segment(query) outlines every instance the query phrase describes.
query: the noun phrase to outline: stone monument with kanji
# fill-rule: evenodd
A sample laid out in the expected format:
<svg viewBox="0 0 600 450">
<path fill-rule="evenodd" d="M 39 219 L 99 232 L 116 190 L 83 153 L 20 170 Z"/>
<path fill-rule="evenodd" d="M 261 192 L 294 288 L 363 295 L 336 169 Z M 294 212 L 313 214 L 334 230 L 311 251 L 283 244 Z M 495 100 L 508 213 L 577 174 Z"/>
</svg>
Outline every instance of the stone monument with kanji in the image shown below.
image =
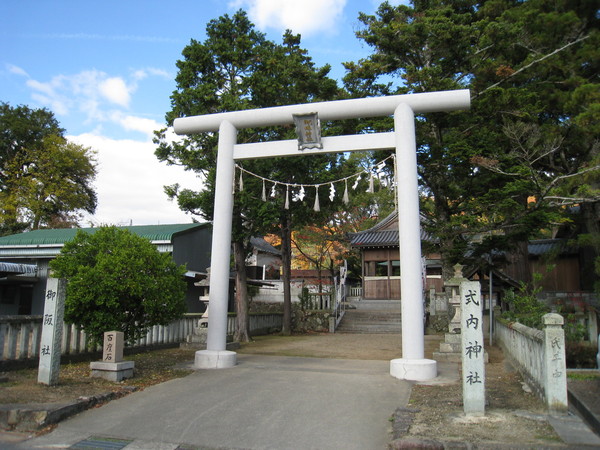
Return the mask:
<svg viewBox="0 0 600 450">
<path fill-rule="evenodd" d="M 117 331 L 104 332 L 103 353 L 102 361 L 97 361 L 90 363 L 91 373 L 92 377 L 104 378 L 110 381 L 120 381 L 124 379 L 133 377 L 134 373 L 134 361 L 123 361 L 124 339 L 124 333 Z"/>
</svg>

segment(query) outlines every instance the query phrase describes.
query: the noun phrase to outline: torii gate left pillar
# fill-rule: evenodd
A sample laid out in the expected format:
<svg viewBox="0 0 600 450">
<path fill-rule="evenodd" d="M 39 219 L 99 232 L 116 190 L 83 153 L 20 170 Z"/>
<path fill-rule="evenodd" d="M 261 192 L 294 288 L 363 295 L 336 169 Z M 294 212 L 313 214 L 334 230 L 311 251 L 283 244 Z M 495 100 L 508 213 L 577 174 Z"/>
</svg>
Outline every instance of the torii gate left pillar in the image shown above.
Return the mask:
<svg viewBox="0 0 600 450">
<path fill-rule="evenodd" d="M 233 200 L 233 193 L 235 160 L 281 156 L 305 155 L 313 153 L 358 151 L 395 148 L 398 162 L 398 192 L 399 238 L 401 265 L 402 333 L 402 358 L 390 361 L 390 374 L 396 378 L 417 381 L 429 380 L 437 376 L 436 361 L 424 358 L 424 308 L 421 266 L 420 226 L 414 114 L 469 109 L 470 95 L 468 90 L 448 91 L 335 101 L 231 112 L 176 119 L 173 124 L 176 134 L 190 134 L 219 131 L 219 136 L 211 260 L 210 309 L 207 349 L 196 352 L 195 363 L 196 368 L 228 368 L 236 365 L 236 352 L 226 351 L 227 317 Z M 314 113 L 318 113 L 320 120 L 337 120 L 394 115 L 395 132 L 323 138 L 323 149 L 310 149 L 299 152 L 296 140 L 236 145 L 237 130 L 242 128 L 273 126 L 293 123 L 293 115 Z"/>
</svg>

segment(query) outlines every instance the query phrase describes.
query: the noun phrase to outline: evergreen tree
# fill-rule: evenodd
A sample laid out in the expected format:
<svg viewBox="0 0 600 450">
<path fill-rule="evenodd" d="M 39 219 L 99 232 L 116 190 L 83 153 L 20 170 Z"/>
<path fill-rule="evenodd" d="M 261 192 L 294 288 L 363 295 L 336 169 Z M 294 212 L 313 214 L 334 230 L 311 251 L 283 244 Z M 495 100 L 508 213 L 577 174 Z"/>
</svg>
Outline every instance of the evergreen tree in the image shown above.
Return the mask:
<svg viewBox="0 0 600 450">
<path fill-rule="evenodd" d="M 50 111 L 43 109 L 32 110 L 25 106 L 13 107 L 5 103 L 0 103 L 0 234 L 12 234 L 28 229 L 35 229 L 43 227 L 68 227 L 75 226 L 80 218 L 82 211 L 93 213 L 96 207 L 97 199 L 92 183 L 96 174 L 96 164 L 93 150 L 67 141 L 63 135 L 63 131 Z"/>
<path fill-rule="evenodd" d="M 168 126 L 178 117 L 334 99 L 338 92 L 336 83 L 327 77 L 330 67 L 316 68 L 300 44 L 300 36 L 285 32 L 281 45 L 267 40 L 263 34 L 257 31 L 241 9 L 231 17 L 227 15 L 211 21 L 207 26 L 207 38 L 203 43 L 193 40 L 183 51 L 183 60 L 178 61 L 177 89 L 172 96 L 172 109 L 166 116 Z M 245 180 L 245 189 L 235 197 L 233 238 L 237 275 L 238 340 L 248 339 L 245 317 L 247 308 L 246 299 L 245 272 L 242 268 L 249 240 L 252 235 L 263 234 L 276 230 L 281 235 L 284 266 L 284 318 L 283 333 L 291 333 L 291 297 L 289 288 L 292 222 L 298 223 L 307 216 L 308 198 L 304 205 L 292 201 L 285 210 L 285 193 L 275 187 L 273 201 L 263 202 L 261 198 L 262 187 L 258 178 L 250 177 Z M 213 216 L 217 137 L 213 132 L 186 137 L 179 143 L 167 143 L 163 134 L 157 134 L 157 158 L 170 164 L 178 164 L 202 174 L 206 186 L 201 191 L 181 190 L 177 185 L 166 187 L 168 195 L 177 200 L 181 208 L 211 220 Z M 340 156 L 317 156 L 245 161 L 242 166 L 261 177 L 287 183 L 314 183 L 334 178 Z M 266 129 L 245 129 L 238 132 L 238 142 L 255 142 L 295 138 L 293 127 L 273 127 Z"/>
<path fill-rule="evenodd" d="M 113 330 L 122 331 L 127 342 L 133 342 L 140 338 L 154 325 L 165 325 L 182 316 L 185 311 L 185 268 L 174 263 L 169 254 L 160 252 L 147 240 L 128 231 L 114 227 L 102 227 L 88 231 L 79 230 L 74 239 L 66 243 L 58 256 L 50 264 L 57 278 L 65 278 L 68 282 L 65 303 L 65 321 L 80 325 L 96 344 L 102 343 L 104 332 Z"/>
<path fill-rule="evenodd" d="M 473 235 L 485 236 L 470 254 L 481 263 L 495 249 L 510 249 L 542 230 L 563 222 L 561 205 L 572 203 L 591 205 L 599 200 L 597 126 L 598 110 L 598 10 L 589 2 L 528 0 L 516 1 L 433 0 L 412 2 L 410 6 L 382 4 L 374 16 L 361 14 L 360 19 L 366 27 L 356 34 L 373 48 L 373 54 L 365 60 L 347 65 L 349 72 L 345 80 L 349 89 L 371 93 L 407 93 L 469 88 L 472 93 L 472 109 L 467 112 L 422 115 L 417 120 L 419 174 L 424 198 L 423 212 L 430 216 L 431 231 L 440 239 L 447 271 L 455 261 L 464 262 L 467 245 L 473 245 Z M 383 75 L 397 80 L 396 85 L 380 83 Z"/>
</svg>

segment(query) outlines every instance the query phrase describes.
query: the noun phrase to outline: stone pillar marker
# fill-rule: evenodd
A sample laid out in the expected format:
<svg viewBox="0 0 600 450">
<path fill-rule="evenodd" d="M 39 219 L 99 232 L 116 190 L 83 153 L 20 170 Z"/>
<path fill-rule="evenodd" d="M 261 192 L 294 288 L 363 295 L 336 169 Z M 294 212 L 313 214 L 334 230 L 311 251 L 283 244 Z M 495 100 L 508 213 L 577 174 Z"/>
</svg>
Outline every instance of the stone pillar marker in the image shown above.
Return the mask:
<svg viewBox="0 0 600 450">
<path fill-rule="evenodd" d="M 551 412 L 564 413 L 568 412 L 568 399 L 566 375 L 567 375 L 565 355 L 565 343 L 563 327 L 564 319 L 560 314 L 550 313 L 544 315 L 542 319 L 544 326 L 544 352 L 546 360 L 546 378 L 545 382 L 546 386 L 546 400 L 548 407 Z"/>
<path fill-rule="evenodd" d="M 91 377 L 103 378 L 112 381 L 120 381 L 124 379 L 133 377 L 134 373 L 134 361 L 123 361 L 124 339 L 124 333 L 119 331 L 109 331 L 104 333 L 103 352 L 102 361 L 90 362 L 91 373 Z"/>
<path fill-rule="evenodd" d="M 465 281 L 460 284 L 460 294 L 462 307 L 461 316 L 463 396 L 464 411 L 465 415 L 485 415 L 485 368 L 483 327 L 480 282 Z"/>
<path fill-rule="evenodd" d="M 62 342 L 64 310 L 64 304 L 66 292 L 66 279 L 47 278 L 42 332 L 40 348 L 38 375 L 38 382 L 47 385 L 53 385 L 58 383 L 60 364 Z"/>
<path fill-rule="evenodd" d="M 124 333 L 117 331 L 110 331 L 104 333 L 103 356 L 103 362 L 109 362 L 115 363 L 123 361 L 124 337 Z"/>
<path fill-rule="evenodd" d="M 454 276 L 448 280 L 444 282 L 444 289 L 448 298 L 448 307 L 453 308 L 453 316 L 450 321 L 448 327 L 448 331 L 445 335 L 444 342 L 440 343 L 438 352 L 433 352 L 433 358 L 439 361 L 456 362 L 461 362 L 462 358 L 461 315 L 461 302 L 460 287 L 461 283 L 468 280 L 463 275 L 462 270 L 463 266 L 460 264 L 453 265 L 454 271 Z"/>
</svg>

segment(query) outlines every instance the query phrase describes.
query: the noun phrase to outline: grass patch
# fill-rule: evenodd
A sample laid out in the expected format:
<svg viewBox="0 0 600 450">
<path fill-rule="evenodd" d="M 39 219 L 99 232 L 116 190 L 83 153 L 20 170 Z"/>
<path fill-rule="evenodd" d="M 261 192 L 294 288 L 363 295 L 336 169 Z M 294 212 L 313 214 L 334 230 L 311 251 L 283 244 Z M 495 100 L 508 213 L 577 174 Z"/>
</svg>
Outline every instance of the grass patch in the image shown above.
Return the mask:
<svg viewBox="0 0 600 450">
<path fill-rule="evenodd" d="M 600 379 L 600 372 L 595 372 L 587 371 L 583 372 L 569 372 L 567 373 L 567 377 L 568 379 L 577 380 L 593 380 Z"/>
<path fill-rule="evenodd" d="M 561 438 L 560 437 L 556 435 L 538 434 L 534 436 L 536 439 L 543 440 L 556 443 L 561 443 L 563 442 Z"/>
</svg>

